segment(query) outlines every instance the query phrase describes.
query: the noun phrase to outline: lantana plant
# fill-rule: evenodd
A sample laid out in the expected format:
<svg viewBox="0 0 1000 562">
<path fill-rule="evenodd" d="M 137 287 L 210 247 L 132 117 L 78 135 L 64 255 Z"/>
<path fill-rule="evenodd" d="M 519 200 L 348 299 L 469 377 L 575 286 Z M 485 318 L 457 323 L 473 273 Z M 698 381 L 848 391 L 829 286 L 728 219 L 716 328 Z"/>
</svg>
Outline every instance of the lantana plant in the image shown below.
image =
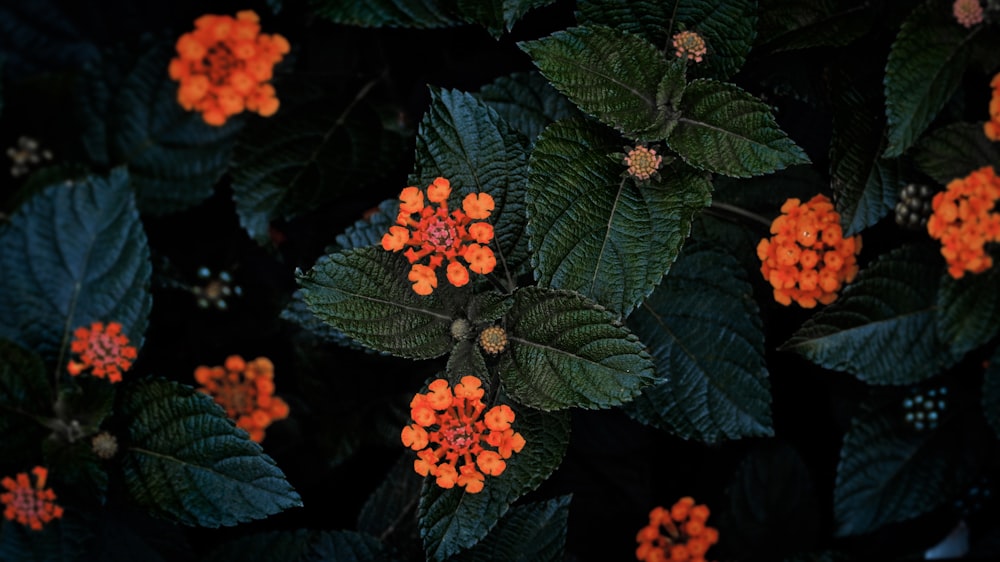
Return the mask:
<svg viewBox="0 0 1000 562">
<path fill-rule="evenodd" d="M 119 4 L 44 0 L 0 7 L 0 133 L 9 161 L 0 192 L 0 560 L 540 560 L 863 560 L 892 558 L 997 557 L 1000 406 L 1000 3 L 996 0 L 566 0 L 430 0 L 194 2 Z"/>
</svg>

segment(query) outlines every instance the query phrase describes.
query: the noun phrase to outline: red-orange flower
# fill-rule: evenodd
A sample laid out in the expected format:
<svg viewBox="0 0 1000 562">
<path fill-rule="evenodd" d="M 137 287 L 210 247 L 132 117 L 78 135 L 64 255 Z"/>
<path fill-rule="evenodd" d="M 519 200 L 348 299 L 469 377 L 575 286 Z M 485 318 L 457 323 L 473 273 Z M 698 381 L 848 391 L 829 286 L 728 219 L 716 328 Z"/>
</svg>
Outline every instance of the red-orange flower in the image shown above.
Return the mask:
<svg viewBox="0 0 1000 562">
<path fill-rule="evenodd" d="M 62 517 L 64 509 L 54 503 L 56 496 L 53 490 L 45 488 L 48 473 L 47 469 L 41 466 L 36 466 L 32 471 L 35 477 L 35 482 L 32 486 L 28 473 L 18 473 L 15 478 L 5 477 L 0 483 L 6 491 L 0 495 L 0 502 L 5 506 L 4 515 L 6 519 L 28 526 L 33 530 L 41 530 L 44 524 Z"/>
<path fill-rule="evenodd" d="M 107 378 L 112 384 L 121 381 L 121 373 L 131 368 L 132 362 L 137 356 L 137 349 L 129 343 L 129 338 L 122 333 L 122 325 L 117 322 L 109 322 L 106 328 L 102 322 L 93 322 L 90 327 L 78 327 L 74 332 L 74 339 L 71 343 L 71 352 L 79 355 L 79 360 L 70 360 L 67 365 L 67 371 L 74 377 L 89 369 L 94 377 Z"/>
<path fill-rule="evenodd" d="M 506 470 L 506 460 L 524 448 L 525 439 L 511 428 L 516 416 L 508 405 L 495 406 L 487 411 L 482 399 L 484 391 L 478 378 L 466 375 L 453 389 L 445 379 L 437 379 L 430 384 L 426 394 L 416 394 L 410 404 L 413 423 L 403 428 L 400 439 L 404 445 L 418 452 L 418 457 L 414 462 L 414 470 L 423 476 L 432 475 L 441 488 L 463 487 L 467 493 L 477 493 L 484 488 L 485 475 L 498 476 Z"/>
<path fill-rule="evenodd" d="M 675 55 L 679 58 L 686 58 L 695 62 L 701 62 L 707 51 L 706 45 L 703 38 L 696 32 L 686 30 L 678 33 L 673 36 L 672 43 L 675 49 Z"/>
<path fill-rule="evenodd" d="M 956 279 L 963 277 L 966 272 L 979 273 L 991 267 L 993 263 L 992 257 L 985 252 L 986 243 L 1000 242 L 1000 210 L 995 210 L 995 203 L 1000 197 L 1000 181 L 992 167 L 986 166 L 970 173 L 967 177 L 955 179 L 948 183 L 946 190 L 935 195 L 932 201 L 932 214 L 928 220 L 927 228 L 930 236 L 941 241 L 941 253 L 947 261 L 949 274 Z"/>
<path fill-rule="evenodd" d="M 984 123 L 984 134 L 992 141 L 1000 141 L 1000 73 L 997 73 L 993 78 L 990 83 L 992 90 L 991 100 L 988 107 L 990 119 Z"/>
<path fill-rule="evenodd" d="M 400 194 L 400 209 L 396 222 L 383 237 L 381 243 L 384 250 L 396 252 L 410 246 L 404 254 L 412 266 L 408 277 L 415 292 L 421 295 L 430 295 L 438 284 L 436 269 L 447 260 L 446 277 L 452 285 L 459 287 L 469 283 L 469 270 L 481 274 L 491 273 L 496 265 L 495 255 L 488 245 L 494 237 L 493 227 L 489 223 L 472 221 L 487 219 L 495 207 L 493 198 L 487 193 L 469 194 L 463 199 L 462 208 L 449 212 L 448 201 L 451 191 L 450 181 L 439 176 L 426 190 L 426 205 L 424 192 L 413 186 L 405 187 Z M 416 263 L 427 257 L 427 264 Z"/>
<path fill-rule="evenodd" d="M 772 285 L 775 301 L 787 306 L 794 300 L 803 308 L 814 308 L 818 302 L 828 304 L 834 301 L 841 286 L 852 281 L 858 272 L 856 255 L 861 249 L 860 235 L 844 238 L 839 215 L 827 197 L 819 193 L 803 205 L 797 198 L 788 199 L 781 208 L 782 214 L 771 223 L 771 239 L 762 239 L 757 248 L 758 257 L 762 260 L 761 273 Z"/>
<path fill-rule="evenodd" d="M 274 89 L 268 82 L 272 77 L 273 67 L 291 50 L 288 41 L 279 34 L 260 34 L 259 17 L 252 9 L 237 12 L 236 17 L 210 14 L 199 17 L 195 22 L 196 29 L 181 36 L 176 43 L 177 56 L 169 64 L 170 77 L 179 82 L 177 100 L 185 109 L 200 111 L 206 124 L 222 126 L 229 117 L 246 110 L 265 116 L 273 115 L 279 106 Z"/>
<path fill-rule="evenodd" d="M 196 367 L 194 378 L 202 386 L 199 390 L 213 397 L 214 401 L 225 409 L 228 416 L 236 421 L 236 425 L 246 430 L 254 442 L 263 442 L 266 429 L 272 422 L 286 418 L 290 412 L 286 401 L 272 395 L 275 389 L 273 381 L 274 373 L 273 363 L 265 357 L 261 357 L 247 363 L 243 358 L 237 355 L 227 357 L 224 366 L 213 367 L 203 366 Z"/>
<path fill-rule="evenodd" d="M 710 511 L 704 504 L 696 505 L 692 497 L 683 497 L 668 510 L 659 506 L 649 512 L 649 523 L 637 533 L 636 539 L 639 544 L 636 550 L 636 559 L 646 562 L 705 562 L 705 554 L 710 547 L 718 542 L 719 535 L 717 529 L 705 525 Z"/>
</svg>

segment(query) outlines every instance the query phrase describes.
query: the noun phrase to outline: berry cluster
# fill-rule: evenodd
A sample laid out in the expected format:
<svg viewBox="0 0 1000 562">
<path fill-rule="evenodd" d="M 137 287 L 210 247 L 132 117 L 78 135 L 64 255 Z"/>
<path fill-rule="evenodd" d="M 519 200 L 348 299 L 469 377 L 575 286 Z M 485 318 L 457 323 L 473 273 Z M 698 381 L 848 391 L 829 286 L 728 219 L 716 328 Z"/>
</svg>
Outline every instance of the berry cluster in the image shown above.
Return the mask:
<svg viewBox="0 0 1000 562">
<path fill-rule="evenodd" d="M 928 185 L 908 184 L 899 191 L 899 200 L 895 207 L 895 222 L 901 227 L 912 230 L 920 230 L 925 228 L 932 209 L 931 200 L 935 192 Z"/>
<path fill-rule="evenodd" d="M 902 405 L 905 412 L 903 419 L 917 431 L 932 430 L 936 428 L 947 406 L 946 398 L 948 391 L 946 386 L 941 387 L 923 392 L 916 392 L 903 400 Z"/>
</svg>

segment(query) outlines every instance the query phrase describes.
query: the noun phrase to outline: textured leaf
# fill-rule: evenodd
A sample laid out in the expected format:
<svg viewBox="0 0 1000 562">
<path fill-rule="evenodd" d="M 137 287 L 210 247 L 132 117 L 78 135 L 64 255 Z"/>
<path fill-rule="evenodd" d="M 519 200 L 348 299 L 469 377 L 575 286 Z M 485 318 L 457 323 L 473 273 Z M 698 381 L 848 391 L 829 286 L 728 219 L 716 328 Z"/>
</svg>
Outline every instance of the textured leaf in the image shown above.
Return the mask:
<svg viewBox="0 0 1000 562">
<path fill-rule="evenodd" d="M 879 158 L 884 146 L 884 119 L 881 115 L 883 101 L 877 96 L 872 94 L 873 90 L 851 86 L 842 88 L 834 95 L 833 132 L 830 150 L 830 164 L 831 186 L 834 192 L 836 209 L 841 214 L 841 222 L 846 236 L 851 236 L 876 223 L 892 211 L 897 200 L 897 194 L 900 184 L 895 163 Z"/>
<path fill-rule="evenodd" d="M 322 340 L 331 342 L 341 346 L 361 350 L 371 351 L 370 349 L 349 337 L 329 324 L 325 323 L 312 312 L 304 299 L 302 290 L 294 291 L 288 304 L 281 312 L 281 319 L 294 323 Z"/>
<path fill-rule="evenodd" d="M 59 475 L 60 484 L 66 488 L 72 488 L 74 498 L 81 498 L 101 504 L 105 503 L 109 479 L 103 461 L 93 451 L 90 438 L 69 442 L 59 439 L 45 439 L 42 443 L 44 466 L 53 473 Z"/>
<path fill-rule="evenodd" d="M 328 531 L 321 534 L 309 559 L 318 562 L 330 561 L 359 562 L 367 562 L 373 560 L 383 560 L 390 561 L 398 559 L 389 548 L 374 537 L 346 529 L 336 531 Z"/>
<path fill-rule="evenodd" d="M 714 250 L 696 248 L 681 257 L 660 285 L 628 321 L 629 328 L 643 341 L 654 358 L 658 379 L 624 409 L 636 419 L 684 438 L 708 442 L 754 436 L 773 436 L 770 409 L 771 398 L 764 356 L 764 333 L 752 290 L 735 258 Z"/>
<path fill-rule="evenodd" d="M 845 371 L 870 384 L 895 385 L 914 383 L 935 375 L 954 360 L 938 337 L 936 330 L 936 295 L 943 266 L 930 248 L 908 246 L 883 255 L 859 273 L 855 281 L 842 290 L 839 299 L 806 321 L 782 349 L 794 352 L 825 368 Z"/>
<path fill-rule="evenodd" d="M 848 45 L 869 32 L 875 20 L 876 11 L 870 6 L 847 0 L 761 0 L 761 15 L 757 48 L 775 52 L 822 47 L 840 47 Z"/>
<path fill-rule="evenodd" d="M 673 56 L 672 36 L 684 29 L 695 31 L 705 40 L 708 53 L 701 63 L 689 65 L 691 75 L 698 77 L 711 77 L 724 80 L 735 74 L 742 66 L 753 44 L 757 19 L 756 1 L 750 0 L 741 0 L 722 2 L 715 2 L 704 0 L 669 0 L 665 1 L 637 0 L 589 0 L 578 2 L 577 20 L 581 24 L 600 24 L 643 36 L 652 44 L 663 48 L 669 56 Z"/>
<path fill-rule="evenodd" d="M 325 561 L 364 562 L 375 560 L 393 560 L 389 549 L 372 536 L 347 530 L 324 531 L 301 529 L 287 531 L 272 531 L 254 534 L 226 541 L 211 550 L 204 561 L 209 562 L 226 562 L 236 560 L 243 562 L 321 562 Z"/>
<path fill-rule="evenodd" d="M 683 90 L 683 73 L 676 70 L 681 66 L 669 64 L 652 44 L 638 36 L 604 26 L 586 26 L 559 31 L 541 39 L 519 43 L 520 48 L 528 53 L 536 65 L 550 82 L 585 112 L 622 131 L 631 138 L 654 141 L 665 138 L 675 123 L 671 108 L 666 107 L 667 99 L 661 95 L 661 82 L 665 76 L 671 77 L 667 91 Z"/>
<path fill-rule="evenodd" d="M 9 463 L 32 458 L 37 452 L 39 442 L 46 433 L 44 427 L 28 416 L 39 415 L 51 415 L 52 391 L 42 361 L 37 355 L 6 340 L 0 340 L 0 435 L 5 436 L 0 442 L 0 457 Z"/>
<path fill-rule="evenodd" d="M 987 30 L 989 26 L 978 25 L 969 30 L 955 23 L 950 4 L 926 0 L 915 8 L 903 24 L 891 47 L 886 69 L 885 84 L 886 110 L 888 126 L 888 145 L 883 156 L 895 157 L 900 155 L 915 142 L 960 85 L 977 36 Z"/>
<path fill-rule="evenodd" d="M 233 157 L 233 196 L 241 223 L 251 237 L 261 244 L 269 242 L 269 224 L 276 219 L 290 219 L 327 204 L 380 178 L 394 167 L 403 147 L 401 133 L 383 126 L 380 116 L 373 107 L 363 101 L 326 99 L 285 109 L 271 118 L 256 122 L 241 136 Z"/>
<path fill-rule="evenodd" d="M 463 562 L 489 562 L 497 560 L 511 561 L 556 562 L 563 560 L 571 495 L 565 495 L 543 502 L 537 502 L 516 506 L 508 512 L 486 538 L 471 549 L 460 554 L 456 560 Z"/>
<path fill-rule="evenodd" d="M 599 409 L 619 405 L 632 400 L 644 386 L 653 381 L 653 362 L 642 344 L 629 330 L 617 323 L 614 315 L 598 305 L 576 293 L 529 287 L 515 291 L 515 305 L 505 318 L 510 348 L 500 356 L 500 375 L 505 389 L 516 401 L 548 411 L 572 407 Z"/>
<path fill-rule="evenodd" d="M 923 433 L 909 431 L 893 420 L 899 419 L 898 411 L 888 409 L 884 412 L 868 413 L 855 418 L 844 439 L 840 455 L 834 492 L 834 515 L 839 536 L 855 535 L 873 531 L 888 523 L 903 521 L 927 513 L 945 502 L 961 488 L 964 477 L 961 469 L 962 441 L 942 431 Z"/>
<path fill-rule="evenodd" d="M 451 379 L 457 380 L 466 375 L 471 375 L 484 380 L 489 378 L 490 374 L 483 355 L 476 341 L 463 340 L 456 342 L 449 356 L 446 367 L 446 372 Z"/>
<path fill-rule="evenodd" d="M 941 341 L 950 346 L 950 352 L 956 359 L 990 341 L 1000 330 L 1000 271 L 996 268 L 991 268 L 984 273 L 965 276 L 957 281 L 948 274 L 943 275 L 937 299 L 936 328 Z"/>
<path fill-rule="evenodd" d="M 380 247 L 368 247 L 331 254 L 320 259 L 312 269 L 298 277 L 304 301 L 318 318 L 359 342 L 376 350 L 407 358 L 432 358 L 448 353 L 453 345 L 450 329 L 454 313 L 447 297 L 461 292 L 444 282 L 429 296 L 415 294 L 406 278 L 411 266 L 403 256 L 385 251 Z"/>
<path fill-rule="evenodd" d="M 512 127 L 522 134 L 532 143 L 546 126 L 555 121 L 575 116 L 580 114 L 574 104 L 559 92 L 538 72 L 526 72 L 499 77 L 493 82 L 482 87 L 478 97 L 490 107 Z"/>
<path fill-rule="evenodd" d="M 809 163 L 808 157 L 777 125 L 769 107 L 756 98 L 734 85 L 706 79 L 691 81 L 684 92 L 680 108 L 681 117 L 667 140 L 668 145 L 690 165 L 720 174 L 739 177 L 767 174 L 794 164 Z"/>
<path fill-rule="evenodd" d="M 221 128 L 205 124 L 199 113 L 186 111 L 176 102 L 177 85 L 165 70 L 174 54 L 172 41 L 153 44 L 138 55 L 124 50 L 110 53 L 99 63 L 89 65 L 85 70 L 76 95 L 78 102 L 77 114 L 83 128 L 82 141 L 92 162 L 100 166 L 127 165 L 140 210 L 144 213 L 161 214 L 183 210 L 199 203 L 211 195 L 215 184 L 227 169 L 237 133 L 241 127 L 240 119 L 232 119 Z"/>
<path fill-rule="evenodd" d="M 255 519 L 260 519 L 302 504 L 299 496 L 287 482 L 284 475 L 269 456 L 225 415 L 224 411 L 207 396 L 187 386 L 160 379 L 145 379 L 122 388 L 121 400 L 117 412 L 129 429 L 128 439 L 120 453 L 127 492 L 133 501 L 155 515 L 181 524 L 206 527 L 229 526 Z"/>
<path fill-rule="evenodd" d="M 151 305 L 149 287 L 151 271 L 147 242 L 129 185 L 129 175 L 121 168 L 112 171 L 108 178 L 92 176 L 84 182 L 51 186 L 22 205 L 11 217 L 7 228 L 0 230 L 0 338 L 8 338 L 40 353 L 46 361 L 61 362 L 74 329 L 95 321 L 121 323 L 132 345 L 141 348 Z"/>
<path fill-rule="evenodd" d="M 377 210 L 366 218 L 358 221 L 346 228 L 344 232 L 336 237 L 337 250 L 348 249 L 380 245 L 383 235 L 387 233 L 392 225 L 395 225 L 399 209 L 399 199 L 395 198 L 384 201 L 378 205 Z"/>
<path fill-rule="evenodd" d="M 310 4 L 315 13 L 335 23 L 365 27 L 398 27 L 424 29 L 448 27 L 463 23 L 455 11 L 454 0 L 375 0 L 360 2 L 337 0 L 310 0 Z"/>
<path fill-rule="evenodd" d="M 483 490 L 475 494 L 469 494 L 459 487 L 446 490 L 437 486 L 432 477 L 426 478 L 418 507 L 418 519 L 425 550 L 430 560 L 444 560 L 482 540 L 509 509 L 510 504 L 545 481 L 561 462 L 569 440 L 570 422 L 568 412 L 546 413 L 509 403 L 516 416 L 512 427 L 524 437 L 526 443 L 522 451 L 507 459 L 507 468 L 501 475 L 487 478 Z"/>
<path fill-rule="evenodd" d="M 972 171 L 988 165 L 1000 168 L 1000 145 L 991 141 L 983 134 L 983 123 L 975 123 L 957 122 L 937 129 L 922 137 L 913 149 L 913 161 L 919 169 L 939 183 L 945 185 L 954 179 L 965 177 Z"/>
<path fill-rule="evenodd" d="M 358 515 L 357 530 L 377 537 L 387 533 L 391 536 L 406 536 L 416 531 L 416 508 L 424 479 L 414 471 L 412 454 L 407 450 L 389 470 L 384 479 L 366 501 Z"/>
<path fill-rule="evenodd" d="M 67 16 L 59 4 L 48 0 L 39 0 L 31 2 L 7 2 L 0 6 L 0 52 L 5 53 L 7 59 L 5 73 L 14 79 L 58 69 L 76 69 L 100 56 L 95 45 L 84 37 L 80 30 Z"/>
<path fill-rule="evenodd" d="M 464 18 L 468 21 L 481 24 L 497 39 L 506 31 L 510 31 L 518 20 L 525 14 L 532 9 L 548 5 L 556 0 L 457 0 L 457 8 Z"/>
<path fill-rule="evenodd" d="M 493 196 L 496 206 L 488 220 L 495 227 L 495 238 L 491 245 L 497 256 L 498 265 L 493 275 L 506 275 L 509 287 L 513 287 L 512 277 L 528 263 L 527 241 L 524 235 L 524 195 L 527 179 L 527 142 L 492 109 L 471 94 L 450 90 L 431 89 L 431 104 L 420 125 L 416 142 L 414 171 L 410 178 L 411 184 L 424 188 L 439 176 L 449 179 L 452 187 L 449 208 L 461 208 L 461 201 L 468 193 L 485 192 Z"/>
<path fill-rule="evenodd" d="M 982 390 L 981 402 L 985 418 L 996 436 L 1000 438 L 1000 349 L 994 352 L 984 373 L 984 380 Z"/>
<path fill-rule="evenodd" d="M 578 291 L 623 317 L 628 315 L 657 284 L 676 258 L 690 230 L 693 217 L 711 201 L 711 184 L 706 177 L 680 164 L 671 165 L 660 171 L 661 180 L 642 186 L 622 176 L 624 166 L 621 161 L 608 155 L 620 151 L 619 140 L 604 127 L 596 123 L 573 120 L 557 122 L 543 132 L 532 155 L 528 194 L 528 230 L 536 277 L 542 286 Z"/>
</svg>

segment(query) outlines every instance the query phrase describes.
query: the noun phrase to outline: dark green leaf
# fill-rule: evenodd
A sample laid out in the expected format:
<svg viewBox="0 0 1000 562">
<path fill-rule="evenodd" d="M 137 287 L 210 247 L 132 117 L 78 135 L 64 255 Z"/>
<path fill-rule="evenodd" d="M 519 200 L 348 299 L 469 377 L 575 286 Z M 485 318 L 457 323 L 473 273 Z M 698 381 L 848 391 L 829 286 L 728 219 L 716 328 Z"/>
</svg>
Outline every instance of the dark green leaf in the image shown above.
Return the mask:
<svg viewBox="0 0 1000 562">
<path fill-rule="evenodd" d="M 321 320 L 311 311 L 304 299 L 302 290 L 294 291 L 288 304 L 281 312 L 281 319 L 294 323 L 322 340 L 332 342 L 342 346 L 362 350 L 370 349 L 347 336 L 342 332 Z"/>
<path fill-rule="evenodd" d="M 0 52 L 6 53 L 5 73 L 13 79 L 17 79 L 51 70 L 67 68 L 76 69 L 100 56 L 95 45 L 84 37 L 79 28 L 69 19 L 59 3 L 43 0 L 23 3 L 5 3 L 0 6 Z"/>
<path fill-rule="evenodd" d="M 400 537 L 415 533 L 417 528 L 416 509 L 424 479 L 415 472 L 413 465 L 414 456 L 408 450 L 390 469 L 381 483 L 366 501 L 358 516 L 357 527 L 359 531 L 375 536 L 386 534 L 393 537 Z"/>
<path fill-rule="evenodd" d="M 1000 347 L 991 357 L 984 374 L 981 402 L 985 418 L 997 437 L 1000 438 Z"/>
<path fill-rule="evenodd" d="M 1000 330 L 1000 271 L 996 268 L 991 268 L 984 273 L 965 275 L 962 279 L 956 280 L 947 274 L 943 275 L 937 299 L 936 327 L 940 340 L 950 346 L 950 353 L 957 359 L 990 341 Z"/>
<path fill-rule="evenodd" d="M 876 10 L 867 4 L 841 0 L 761 0 L 758 48 L 773 52 L 822 47 L 840 47 L 848 45 L 869 32 L 875 20 Z"/>
<path fill-rule="evenodd" d="M 91 436 L 86 436 L 73 442 L 68 442 L 59 438 L 51 437 L 42 442 L 45 466 L 54 474 L 58 474 L 60 483 L 70 493 L 60 493 L 60 499 L 81 498 L 88 503 L 104 504 L 108 486 L 108 475 L 101 459 L 92 451 Z"/>
<path fill-rule="evenodd" d="M 772 435 L 768 374 L 764 360 L 764 335 L 758 309 L 752 297 L 752 288 L 735 258 L 714 250 L 696 248 L 685 252 L 647 301 L 628 319 L 628 326 L 643 341 L 654 358 L 658 379 L 624 409 L 636 419 L 687 439 L 715 442 L 724 439 Z"/>
<path fill-rule="evenodd" d="M 891 47 L 886 69 L 885 84 L 886 112 L 889 130 L 885 157 L 898 157 L 914 143 L 960 85 L 978 34 L 987 33 L 988 26 L 978 25 L 968 30 L 955 22 L 950 3 L 926 0 L 917 6 L 903 24 Z"/>
<path fill-rule="evenodd" d="M 460 554 L 456 559 L 463 562 L 487 562 L 499 560 L 525 562 L 557 562 L 563 560 L 568 518 L 570 495 L 565 495 L 548 501 L 525 504 L 514 507 L 504 516 L 486 538 L 471 549 Z"/>
<path fill-rule="evenodd" d="M 262 244 L 269 240 L 269 224 L 276 219 L 289 219 L 335 201 L 339 197 L 377 180 L 394 167 L 403 147 L 402 138 L 398 131 L 384 127 L 380 117 L 373 107 L 363 101 L 326 99 L 284 109 L 272 118 L 260 121 L 249 127 L 241 137 L 234 154 L 233 177 L 233 195 L 241 223 L 251 237 Z"/>
<path fill-rule="evenodd" d="M 681 117 L 667 141 L 669 146 L 688 163 L 696 167 L 725 175 L 740 177 L 767 174 L 791 165 L 809 163 L 808 157 L 778 126 L 768 106 L 753 96 L 734 85 L 705 79 L 692 81 L 685 89 L 680 107 Z"/>
<path fill-rule="evenodd" d="M 913 160 L 917 167 L 940 184 L 945 185 L 954 179 L 966 177 L 970 172 L 989 165 L 1000 168 L 1000 145 L 989 140 L 984 134 L 982 122 L 976 123 L 957 122 L 937 129 L 922 137 L 913 149 Z"/>
<path fill-rule="evenodd" d="M 57 520 L 44 526 L 39 532 L 13 521 L 5 518 L 0 521 L 0 560 L 16 562 L 75 562 L 76 545 L 63 541 L 63 528 L 65 524 L 65 520 Z"/>
<path fill-rule="evenodd" d="M 429 296 L 417 295 L 406 279 L 411 266 L 403 256 L 388 252 L 379 247 L 367 247 L 331 254 L 320 259 L 312 269 L 298 277 L 303 299 L 318 318 L 366 346 L 398 356 L 412 358 L 431 358 L 446 354 L 454 344 L 449 330 L 456 313 L 449 304 L 459 292 L 444 282 Z"/>
<path fill-rule="evenodd" d="M 120 322 L 132 345 L 141 349 L 151 304 L 149 288 L 151 269 L 147 242 L 129 185 L 129 175 L 119 167 L 107 178 L 93 176 L 79 183 L 53 185 L 21 206 L 11 217 L 8 226 L 0 230 L 0 338 L 8 338 L 40 353 L 46 361 L 63 362 L 73 329 L 95 322 Z"/>
<path fill-rule="evenodd" d="M 315 13 L 335 23 L 365 27 L 398 27 L 424 29 L 439 28 L 457 25 L 463 23 L 456 11 L 453 0 L 374 0 L 362 2 L 346 2 L 342 0 L 310 0 L 310 4 Z"/>
<path fill-rule="evenodd" d="M 336 242 L 339 247 L 338 250 L 380 245 L 382 237 L 388 232 L 391 226 L 395 225 L 399 209 L 399 198 L 384 201 L 378 205 L 376 212 L 346 228 L 344 232 L 336 237 Z"/>
<path fill-rule="evenodd" d="M 92 161 L 99 166 L 127 165 L 140 210 L 145 213 L 158 214 L 180 211 L 199 203 L 211 195 L 215 184 L 227 169 L 236 135 L 241 127 L 240 119 L 232 119 L 222 127 L 206 125 L 199 113 L 185 111 L 178 103 L 176 97 L 178 83 L 172 80 L 166 70 L 174 53 L 172 40 L 155 44 L 138 54 L 122 51 L 111 53 L 103 60 L 86 68 L 77 93 L 79 104 L 77 113 L 83 128 L 82 141 Z"/>
<path fill-rule="evenodd" d="M 441 90 L 431 88 L 431 104 L 420 125 L 416 142 L 414 171 L 410 178 L 411 184 L 423 189 L 439 176 L 447 178 L 453 186 L 448 208 L 461 208 L 462 198 L 471 193 L 489 193 L 497 205 L 488 220 L 495 227 L 495 237 L 491 245 L 497 256 L 496 276 L 505 271 L 509 281 L 528 263 L 528 251 L 525 230 L 524 194 L 527 181 L 527 141 L 491 108 L 471 94 L 452 90 Z"/>
<path fill-rule="evenodd" d="M 463 339 L 455 344 L 448 358 L 446 371 L 450 379 L 457 380 L 466 375 L 471 375 L 481 379 L 489 379 L 489 374 L 484 357 L 477 342 Z M 473 333 L 473 337 L 478 336 L 477 332 Z"/>
<path fill-rule="evenodd" d="M 834 492 L 834 512 L 839 536 L 856 535 L 873 531 L 886 524 L 910 519 L 933 510 L 959 490 L 966 477 L 961 469 L 962 441 L 943 431 L 925 433 L 909 430 L 894 420 L 901 419 L 900 412 L 892 407 L 880 411 L 869 412 L 856 417 L 844 438 Z"/>
<path fill-rule="evenodd" d="M 363 562 L 374 560 L 392 560 L 388 557 L 389 551 L 374 537 L 351 531 L 324 531 L 300 529 L 285 531 L 271 531 L 253 534 L 226 541 L 213 548 L 205 558 L 205 562 L 227 562 L 237 560 L 244 562 L 322 562 L 326 561 Z"/>
<path fill-rule="evenodd" d="M 704 0 L 669 0 L 665 1 L 635 0 L 589 0 L 578 3 L 578 21 L 582 24 L 601 24 L 643 36 L 654 45 L 659 46 L 670 56 L 674 56 L 672 36 L 684 29 L 695 31 L 705 40 L 708 53 L 701 63 L 691 64 L 689 68 L 692 75 L 699 77 L 713 77 L 723 81 L 735 74 L 741 67 L 753 44 L 757 17 L 755 2 L 751 0 L 716 2 Z"/>
<path fill-rule="evenodd" d="M 650 185 L 639 185 L 622 175 L 624 163 L 608 155 L 619 151 L 618 139 L 607 129 L 597 123 L 574 120 L 557 122 L 543 132 L 532 155 L 528 194 L 528 233 L 534 254 L 535 275 L 541 285 L 580 292 L 623 317 L 628 315 L 655 287 L 676 258 L 690 230 L 693 216 L 711 202 L 711 185 L 707 178 L 678 163 L 659 171 L 661 178 Z"/>
<path fill-rule="evenodd" d="M 45 428 L 33 418 L 37 415 L 51 416 L 52 391 L 41 359 L 33 353 L 5 340 L 0 340 L 0 435 L 5 436 L 0 442 L 0 457 L 9 462 L 31 459 L 37 452 L 39 443 L 46 432 Z"/>
<path fill-rule="evenodd" d="M 299 496 L 287 482 L 284 475 L 269 456 L 225 415 L 224 411 L 207 396 L 187 386 L 160 379 L 146 379 L 123 387 L 117 412 L 129 429 L 129 437 L 120 454 L 127 492 L 133 501 L 155 515 L 181 524 L 208 527 L 229 526 L 255 519 L 260 519 L 302 504 Z"/>
<path fill-rule="evenodd" d="M 457 0 L 457 9 L 467 21 L 482 24 L 497 39 L 506 31 L 510 31 L 518 20 L 525 14 L 532 9 L 545 6 L 554 2 L 556 0 Z"/>
<path fill-rule="evenodd" d="M 653 141 L 665 138 L 676 121 L 661 94 L 661 80 L 669 73 L 672 78 L 669 91 L 683 90 L 683 72 L 670 72 L 671 67 L 683 64 L 671 65 L 646 39 L 618 30 L 601 26 L 588 26 L 559 31 L 541 39 L 519 43 L 520 48 L 531 56 L 535 64 L 552 84 L 585 112 L 622 131 L 631 138 Z"/>
<path fill-rule="evenodd" d="M 854 282 L 843 289 L 837 301 L 807 320 L 781 349 L 794 352 L 826 368 L 845 371 L 870 384 L 887 385 L 909 384 L 931 377 L 954 360 L 938 337 L 936 330 L 936 297 L 943 265 L 930 247 L 907 246 L 883 255 L 859 273 Z"/>
<path fill-rule="evenodd" d="M 505 318 L 510 350 L 501 354 L 500 373 L 504 387 L 514 399 L 527 405 L 545 410 L 554 410 L 572 407 L 599 409 L 619 405 L 632 400 L 644 386 L 653 381 L 653 362 L 643 345 L 629 330 L 617 323 L 615 315 L 577 293 L 529 287 L 515 291 L 515 305 Z"/>
<path fill-rule="evenodd" d="M 526 72 L 499 77 L 493 82 L 482 87 L 479 94 L 479 98 L 498 113 L 508 124 L 522 134 L 532 143 L 546 126 L 555 121 L 575 116 L 579 113 L 573 103 L 560 93 L 538 72 Z"/>
<path fill-rule="evenodd" d="M 418 506 L 418 519 L 425 550 L 430 560 L 444 560 L 477 543 L 484 538 L 508 510 L 511 503 L 536 487 L 550 475 L 562 461 L 569 440 L 570 422 L 568 412 L 546 413 L 509 403 L 516 416 L 512 428 L 523 435 L 526 442 L 524 448 L 507 460 L 507 468 L 500 476 L 487 476 L 483 490 L 475 494 L 466 494 L 462 488 L 441 489 L 430 476 L 425 482 Z"/>
<path fill-rule="evenodd" d="M 510 309 L 513 305 L 513 298 L 509 295 L 499 293 L 495 291 L 485 292 L 474 295 L 470 301 L 467 312 L 470 321 L 476 323 L 483 323 L 494 322 L 502 318 Z"/>
<path fill-rule="evenodd" d="M 306 560 L 318 562 L 332 561 L 357 562 L 368 562 L 374 560 L 392 561 L 397 559 L 391 549 L 372 536 L 348 530 L 325 531 L 320 535 L 309 556 Z"/>
</svg>

